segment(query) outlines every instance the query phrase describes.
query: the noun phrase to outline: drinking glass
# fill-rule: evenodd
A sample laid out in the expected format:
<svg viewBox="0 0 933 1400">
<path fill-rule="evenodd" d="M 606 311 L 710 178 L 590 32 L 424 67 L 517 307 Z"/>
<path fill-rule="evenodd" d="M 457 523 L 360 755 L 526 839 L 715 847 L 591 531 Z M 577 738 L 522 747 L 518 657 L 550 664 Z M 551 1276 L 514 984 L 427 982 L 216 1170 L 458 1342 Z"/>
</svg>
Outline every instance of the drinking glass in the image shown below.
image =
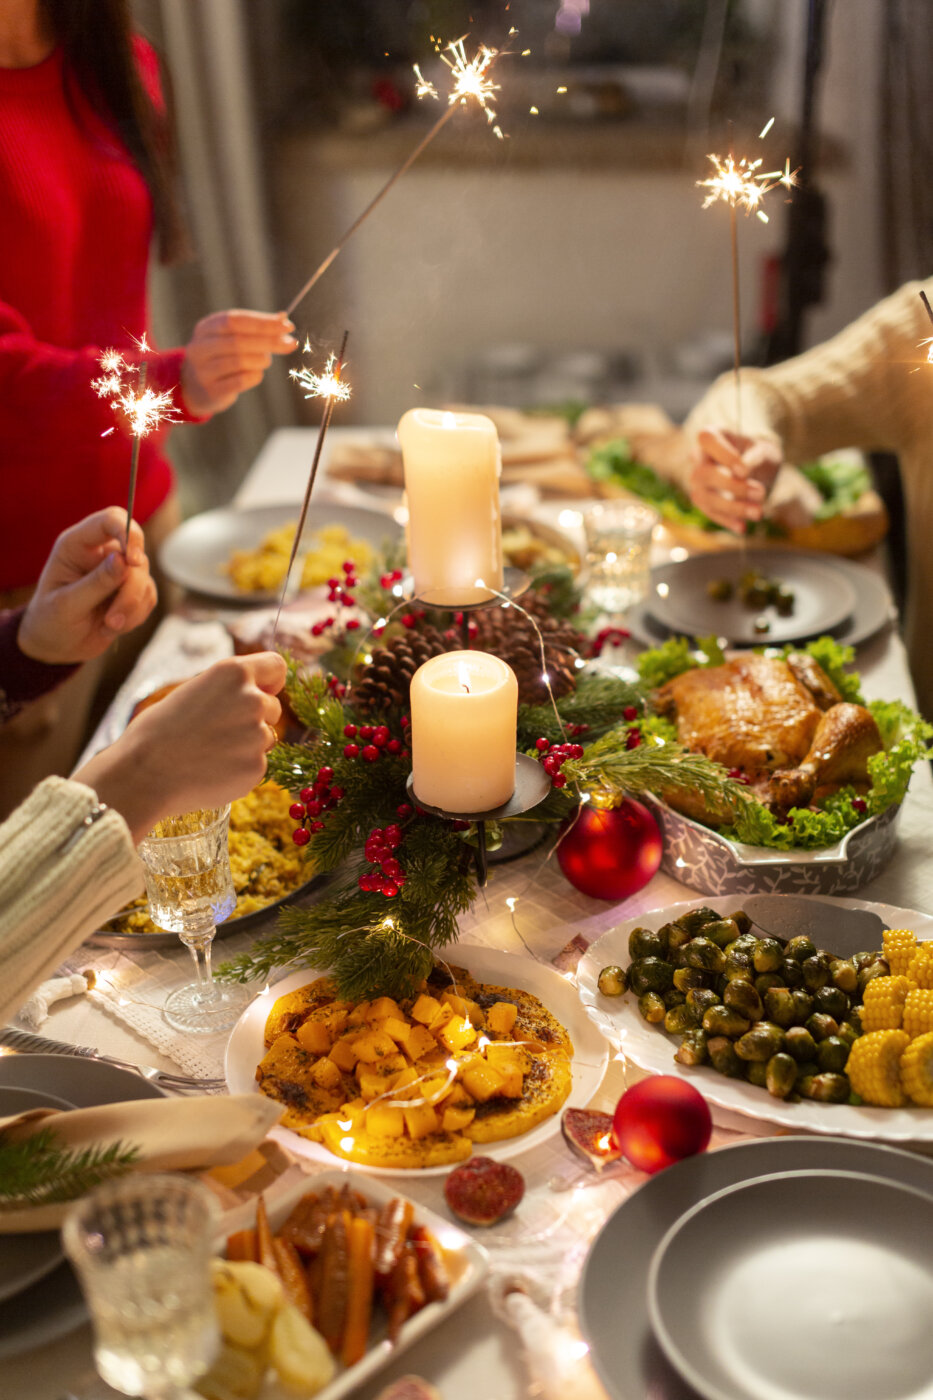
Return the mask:
<svg viewBox="0 0 933 1400">
<path fill-rule="evenodd" d="M 229 861 L 228 840 L 229 807 L 200 811 L 162 820 L 138 847 L 144 867 L 150 914 L 155 925 L 176 934 L 191 951 L 197 974 L 196 981 L 170 994 L 163 1012 L 168 1023 L 177 1030 L 210 1033 L 233 1027 L 250 996 L 242 986 L 215 984 L 211 971 L 211 946 L 217 924 L 232 914 L 236 901 Z"/>
<path fill-rule="evenodd" d="M 594 506 L 584 513 L 584 523 L 587 547 L 586 562 L 586 589 L 588 599 L 601 611 L 608 613 L 624 613 L 647 596 L 650 576 L 651 536 L 660 518 L 652 508 L 637 501 L 608 501 Z"/>
<path fill-rule="evenodd" d="M 91 1316 L 94 1332 L 94 1359 L 100 1377 L 121 1394 L 163 1400 L 188 1394 L 187 1386 L 208 1369 L 220 1344 L 210 1274 L 212 1246 L 219 1211 L 213 1194 L 200 1182 L 184 1175 L 134 1174 L 103 1185 L 78 1202 L 67 1214 L 62 1233 L 64 1249 L 76 1269 Z"/>
</svg>

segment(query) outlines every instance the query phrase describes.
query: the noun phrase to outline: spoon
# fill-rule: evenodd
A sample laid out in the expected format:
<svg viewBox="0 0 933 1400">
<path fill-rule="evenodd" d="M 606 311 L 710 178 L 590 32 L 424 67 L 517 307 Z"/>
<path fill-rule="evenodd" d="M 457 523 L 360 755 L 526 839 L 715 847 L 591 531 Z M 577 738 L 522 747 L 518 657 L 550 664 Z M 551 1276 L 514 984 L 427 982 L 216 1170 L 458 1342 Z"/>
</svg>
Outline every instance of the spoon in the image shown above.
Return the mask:
<svg viewBox="0 0 933 1400">
<path fill-rule="evenodd" d="M 883 933 L 888 927 L 877 913 L 862 909 L 849 909 L 835 903 L 810 897 L 780 894 L 763 894 L 746 897 L 741 906 L 757 927 L 767 934 L 783 939 L 799 936 L 808 936 L 818 948 L 823 948 L 841 958 L 849 958 L 858 952 L 880 950 Z"/>
</svg>

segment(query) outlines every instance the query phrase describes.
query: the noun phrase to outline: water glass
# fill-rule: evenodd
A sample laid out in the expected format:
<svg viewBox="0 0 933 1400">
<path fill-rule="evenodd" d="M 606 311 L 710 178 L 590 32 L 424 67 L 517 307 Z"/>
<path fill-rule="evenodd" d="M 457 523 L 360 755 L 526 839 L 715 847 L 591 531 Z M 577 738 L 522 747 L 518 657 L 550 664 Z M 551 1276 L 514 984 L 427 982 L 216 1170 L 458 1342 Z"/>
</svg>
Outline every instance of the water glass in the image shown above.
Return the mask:
<svg viewBox="0 0 933 1400">
<path fill-rule="evenodd" d="M 586 539 L 586 590 L 588 600 L 601 611 L 610 614 L 624 613 L 647 596 L 650 576 L 652 535 L 660 517 L 652 508 L 638 501 L 604 501 L 584 513 L 584 528 Z"/>
<path fill-rule="evenodd" d="M 196 981 L 172 993 L 165 1002 L 164 1015 L 170 1025 L 177 1030 L 210 1033 L 230 1028 L 237 1020 L 250 996 L 245 988 L 214 983 L 211 971 L 211 946 L 217 924 L 230 916 L 237 902 L 229 862 L 228 838 L 229 806 L 165 819 L 140 843 L 139 851 L 144 867 L 150 914 L 157 926 L 177 934 L 191 952 L 196 968 Z"/>
<path fill-rule="evenodd" d="M 203 1183 L 183 1175 L 133 1174 L 101 1186 L 73 1206 L 66 1217 L 62 1234 L 64 1248 L 79 1277 L 94 1327 L 94 1360 L 101 1378 L 122 1394 L 160 1400 L 188 1394 L 186 1387 L 209 1368 L 220 1344 L 209 1268 L 218 1213 L 216 1199 Z"/>
</svg>

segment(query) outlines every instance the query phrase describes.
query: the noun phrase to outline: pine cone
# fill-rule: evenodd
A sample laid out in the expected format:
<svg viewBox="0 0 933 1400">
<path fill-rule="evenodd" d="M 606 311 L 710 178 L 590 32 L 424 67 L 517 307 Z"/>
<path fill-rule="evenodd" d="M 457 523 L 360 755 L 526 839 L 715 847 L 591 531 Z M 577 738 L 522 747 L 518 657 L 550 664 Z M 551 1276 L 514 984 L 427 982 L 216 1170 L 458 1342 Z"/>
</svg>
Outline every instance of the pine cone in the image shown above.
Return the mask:
<svg viewBox="0 0 933 1400">
<path fill-rule="evenodd" d="M 474 645 L 498 656 L 512 667 L 518 680 L 520 703 L 543 704 L 548 698 L 548 689 L 543 677 L 541 644 L 533 622 L 514 607 L 482 609 L 473 614 L 478 630 Z M 531 595 L 529 607 L 522 598 L 521 607 L 533 613 L 543 642 L 551 693 L 558 698 L 576 689 L 576 662 L 582 635 L 570 623 L 547 616 L 546 603 L 539 607 L 535 595 Z"/>
<path fill-rule="evenodd" d="M 415 671 L 426 661 L 432 657 L 457 648 L 459 643 L 445 639 L 434 627 L 422 625 L 418 630 L 413 629 L 391 639 L 388 643 L 373 650 L 372 661 L 361 669 L 353 686 L 350 700 L 358 710 L 380 714 L 395 709 L 404 710 L 408 708 L 410 684 Z"/>
</svg>

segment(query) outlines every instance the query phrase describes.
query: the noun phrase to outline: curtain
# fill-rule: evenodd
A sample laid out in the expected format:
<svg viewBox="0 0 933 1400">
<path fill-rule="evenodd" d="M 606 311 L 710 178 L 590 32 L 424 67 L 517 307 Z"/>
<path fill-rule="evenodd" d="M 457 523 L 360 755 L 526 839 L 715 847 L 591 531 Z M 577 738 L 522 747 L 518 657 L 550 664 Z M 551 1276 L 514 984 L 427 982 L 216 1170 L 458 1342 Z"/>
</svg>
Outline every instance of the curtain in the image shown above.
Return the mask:
<svg viewBox="0 0 933 1400">
<path fill-rule="evenodd" d="M 881 71 L 881 119 L 879 125 L 879 161 L 881 200 L 883 274 L 888 292 L 910 279 L 930 276 L 933 271 L 933 4 L 928 0 L 887 0 L 883 7 L 883 41 Z"/>
<path fill-rule="evenodd" d="M 271 311 L 277 309 L 267 222 L 267 201 L 242 0 L 139 0 L 135 8 L 141 29 L 156 43 L 171 75 L 184 202 L 195 255 L 192 262 L 177 268 L 154 267 L 151 286 L 156 334 L 162 344 L 184 344 L 197 320 L 210 312 L 238 306 Z M 272 429 L 295 420 L 294 400 L 288 388 L 286 367 L 277 360 L 259 387 L 242 396 L 233 407 L 206 424 L 174 429 L 171 446 L 180 477 L 183 504 L 188 512 L 227 501 Z"/>
</svg>

